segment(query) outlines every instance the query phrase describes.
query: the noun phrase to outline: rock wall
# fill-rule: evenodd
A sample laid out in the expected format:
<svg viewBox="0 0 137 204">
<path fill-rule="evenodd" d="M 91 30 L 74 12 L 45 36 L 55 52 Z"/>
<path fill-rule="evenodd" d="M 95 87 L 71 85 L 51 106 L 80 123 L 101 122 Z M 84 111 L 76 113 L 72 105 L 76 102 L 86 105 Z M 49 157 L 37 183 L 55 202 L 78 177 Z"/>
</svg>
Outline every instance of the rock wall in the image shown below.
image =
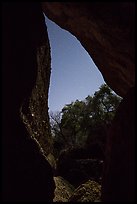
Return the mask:
<svg viewBox="0 0 137 204">
<path fill-rule="evenodd" d="M 46 155 L 51 151 L 49 139 L 50 137 L 48 127 L 47 100 L 45 101 L 44 106 L 41 107 L 41 103 L 48 97 L 48 91 L 50 71 L 50 52 L 48 38 L 44 19 L 41 8 L 39 3 L 7 3 L 3 2 L 2 7 L 2 200 L 5 202 L 52 202 L 54 195 L 55 184 L 53 178 L 53 173 L 50 165 L 42 154 L 39 147 L 38 143 L 29 136 L 36 136 L 34 127 L 33 129 L 31 124 L 35 125 L 36 131 L 39 130 L 39 134 L 43 133 L 48 144 L 46 144 L 47 148 Z M 23 103 L 23 114 L 25 115 L 30 126 L 29 131 L 25 128 L 20 113 L 20 109 Z M 42 88 L 43 82 L 41 77 L 45 78 L 44 72 L 47 73 L 44 91 Z M 44 125 L 40 129 L 39 125 L 44 119 L 47 126 L 47 130 Z M 40 93 L 44 99 L 39 99 L 38 91 L 36 88 L 36 84 L 39 88 L 39 95 Z M 40 107 L 44 109 L 45 113 L 45 117 L 43 120 L 43 115 Z M 37 116 L 34 121 L 32 117 L 36 112 Z M 42 76 L 38 72 L 42 71 Z M 44 54 L 42 52 L 44 46 Z M 31 110 L 35 108 L 33 112 Z M 46 65 L 45 61 L 48 62 Z"/>
<path fill-rule="evenodd" d="M 37 56 L 37 76 L 36 80 L 35 85 L 32 90 L 31 95 L 29 98 L 25 98 L 22 104 L 20 112 L 21 112 L 21 117 L 29 133 L 33 139 L 35 139 L 38 144 L 45 155 L 46 157 L 50 153 L 52 153 L 52 148 L 53 150 L 52 144 L 50 128 L 49 122 L 48 107 L 48 92 L 50 79 L 51 65 L 49 41 L 47 41 L 44 45 L 38 48 L 37 49 L 36 58 Z"/>
<path fill-rule="evenodd" d="M 135 89 L 131 88 L 121 103 L 118 109 L 111 128 L 110 129 L 108 133 L 108 139 L 106 153 L 106 164 L 104 170 L 103 187 L 102 200 L 108 201 L 131 202 L 135 201 Z"/>
<path fill-rule="evenodd" d="M 135 17 L 135 7 L 134 3 L 121 3 L 117 2 L 109 3 L 94 2 L 90 3 L 52 2 L 43 2 L 42 4 L 43 10 L 47 16 L 61 27 L 66 30 L 73 34 L 81 43 L 90 55 L 101 72 L 107 84 L 118 94 L 123 97 L 126 93 L 130 87 L 134 86 L 135 79 L 134 50 L 134 39 Z"/>
</svg>

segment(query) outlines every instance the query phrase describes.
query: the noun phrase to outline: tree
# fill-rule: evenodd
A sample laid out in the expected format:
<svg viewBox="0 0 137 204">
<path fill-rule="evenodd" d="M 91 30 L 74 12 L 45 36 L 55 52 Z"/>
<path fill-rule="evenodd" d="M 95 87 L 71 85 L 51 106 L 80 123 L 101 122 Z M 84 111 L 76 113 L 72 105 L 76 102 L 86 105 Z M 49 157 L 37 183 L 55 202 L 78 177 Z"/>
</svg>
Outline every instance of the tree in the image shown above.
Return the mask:
<svg viewBox="0 0 137 204">
<path fill-rule="evenodd" d="M 69 145 L 73 146 L 81 144 L 80 143 L 84 139 L 83 135 L 86 135 L 81 131 L 84 131 L 84 127 L 82 128 L 83 121 L 84 117 L 85 107 L 85 102 L 83 101 L 76 100 L 76 101 L 71 103 L 71 104 L 66 105 L 62 110 L 62 118 L 61 122 L 64 134 L 68 137 L 67 138 Z"/>
<path fill-rule="evenodd" d="M 89 96 L 85 99 L 87 108 L 87 114 L 89 118 L 88 125 L 87 130 L 88 128 L 88 132 L 86 144 L 89 146 L 93 144 L 98 143 L 102 149 L 104 149 L 106 140 L 106 131 L 111 124 L 113 119 L 115 115 L 116 110 L 122 98 L 115 94 L 110 87 L 105 84 L 104 84 L 100 86 L 99 90 L 95 92 L 93 96 Z"/>
<path fill-rule="evenodd" d="M 93 119 L 94 119 L 96 123 L 103 122 L 106 124 L 110 124 L 115 114 L 115 112 L 121 100 L 121 97 L 117 96 L 106 84 L 103 84 L 99 89 L 99 91 L 95 92 L 93 97 L 92 99 L 92 103 L 90 103 L 91 108 L 92 112 Z"/>
<path fill-rule="evenodd" d="M 61 112 L 59 112 L 55 114 L 51 114 L 51 127 L 54 137 L 54 139 L 58 140 L 62 146 L 62 148 L 65 148 L 71 146 L 83 146 L 87 144 L 98 142 L 102 146 L 105 142 L 105 129 L 109 127 L 111 125 L 111 121 L 113 120 L 116 110 L 121 100 L 121 98 L 117 95 L 105 84 L 103 84 L 99 89 L 99 90 L 95 92 L 93 96 L 89 96 L 85 98 L 86 99 L 82 101 L 76 100 L 76 101 L 69 104 L 65 105 Z"/>
<path fill-rule="evenodd" d="M 51 132 L 53 140 L 53 148 L 54 154 L 57 158 L 59 154 L 59 153 L 62 149 L 62 147 L 65 148 L 67 144 L 67 142 L 65 138 L 65 135 L 63 135 L 61 124 L 61 118 L 62 113 L 58 111 L 54 112 L 54 114 L 51 110 L 50 114 L 50 118 Z"/>
</svg>

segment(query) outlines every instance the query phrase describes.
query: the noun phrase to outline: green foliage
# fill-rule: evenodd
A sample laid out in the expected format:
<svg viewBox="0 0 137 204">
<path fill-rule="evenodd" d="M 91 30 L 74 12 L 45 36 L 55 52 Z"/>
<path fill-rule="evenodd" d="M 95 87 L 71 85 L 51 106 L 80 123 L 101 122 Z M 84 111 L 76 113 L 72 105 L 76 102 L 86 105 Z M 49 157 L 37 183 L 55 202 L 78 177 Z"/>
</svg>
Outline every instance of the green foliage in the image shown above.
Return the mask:
<svg viewBox="0 0 137 204">
<path fill-rule="evenodd" d="M 58 148 L 58 152 L 59 151 L 68 147 L 79 146 L 83 146 L 91 143 L 98 143 L 102 146 L 104 144 L 105 140 L 105 129 L 109 127 L 111 125 L 111 121 L 113 120 L 116 110 L 121 100 L 121 98 L 115 94 L 114 93 L 106 84 L 103 84 L 99 89 L 99 90 L 95 92 L 93 96 L 88 96 L 82 101 L 76 100 L 76 101 L 66 105 L 64 107 L 60 113 L 59 112 L 55 114 L 52 113 L 51 116 L 52 120 L 51 125 L 52 132 L 54 136 L 54 144 L 59 147 Z"/>
<path fill-rule="evenodd" d="M 121 100 L 122 99 L 112 92 L 112 90 L 105 84 L 100 87 L 99 91 L 95 92 L 95 93 L 92 99 L 92 102 L 90 102 L 91 110 L 92 111 L 91 114 L 93 117 L 93 121 L 94 119 L 95 123 L 100 122 L 106 123 L 106 124 L 111 122 L 115 114 L 116 109 L 118 106 Z"/>
</svg>

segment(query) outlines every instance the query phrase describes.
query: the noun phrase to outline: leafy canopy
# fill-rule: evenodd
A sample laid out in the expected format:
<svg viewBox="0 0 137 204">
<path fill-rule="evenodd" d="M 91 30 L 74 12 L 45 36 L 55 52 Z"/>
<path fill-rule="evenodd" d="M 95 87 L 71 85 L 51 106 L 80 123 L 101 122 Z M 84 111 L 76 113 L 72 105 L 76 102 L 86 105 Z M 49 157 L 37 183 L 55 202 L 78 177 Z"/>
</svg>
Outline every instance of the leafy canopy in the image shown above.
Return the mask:
<svg viewBox="0 0 137 204">
<path fill-rule="evenodd" d="M 99 90 L 95 92 L 93 96 L 88 95 L 83 101 L 76 100 L 76 101 L 69 104 L 65 105 L 61 112 L 52 113 L 50 114 L 51 120 L 51 127 L 54 140 L 56 145 L 55 145 L 58 150 L 71 146 L 75 146 L 77 145 L 81 146 L 85 145 L 88 141 L 92 141 L 93 142 L 96 140 L 100 140 L 102 143 L 103 139 L 101 137 L 103 131 L 110 125 L 111 125 L 111 121 L 113 120 L 116 110 L 121 100 L 121 97 L 120 97 L 113 92 L 110 87 L 109 88 L 106 84 L 102 84 Z"/>
</svg>

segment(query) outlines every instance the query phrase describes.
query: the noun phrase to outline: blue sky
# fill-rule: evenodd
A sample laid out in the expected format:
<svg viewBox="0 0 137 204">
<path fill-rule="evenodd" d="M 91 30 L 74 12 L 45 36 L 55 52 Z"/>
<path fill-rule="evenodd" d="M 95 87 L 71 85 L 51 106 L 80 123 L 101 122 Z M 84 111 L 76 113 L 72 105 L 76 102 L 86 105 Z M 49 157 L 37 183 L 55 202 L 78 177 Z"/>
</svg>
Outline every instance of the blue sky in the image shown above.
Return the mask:
<svg viewBox="0 0 137 204">
<path fill-rule="evenodd" d="M 82 46 L 75 36 L 65 30 L 60 28 L 58 25 L 51 21 L 46 17 L 46 21 L 51 48 L 51 78 L 49 92 L 49 102 L 48 100 L 49 111 L 61 111 L 65 104 L 68 104 L 77 99 L 80 100 L 84 100 L 88 95 L 92 95 L 96 91 L 98 90 L 101 84 L 105 83 L 101 73 L 100 72 L 87 52 Z"/>
</svg>

